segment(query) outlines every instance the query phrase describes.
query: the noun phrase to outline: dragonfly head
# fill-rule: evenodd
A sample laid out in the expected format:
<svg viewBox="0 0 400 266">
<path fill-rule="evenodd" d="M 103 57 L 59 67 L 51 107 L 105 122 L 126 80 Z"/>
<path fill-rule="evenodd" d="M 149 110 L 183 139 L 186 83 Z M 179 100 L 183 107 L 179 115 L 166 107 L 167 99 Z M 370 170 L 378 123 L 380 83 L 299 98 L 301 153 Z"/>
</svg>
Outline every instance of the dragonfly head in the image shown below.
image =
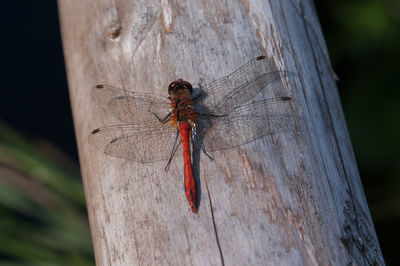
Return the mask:
<svg viewBox="0 0 400 266">
<path fill-rule="evenodd" d="M 171 82 L 169 86 L 168 87 L 168 92 L 170 96 L 183 95 L 189 96 L 192 94 L 193 90 L 192 85 L 188 82 L 182 79 L 178 79 L 178 80 Z"/>
</svg>

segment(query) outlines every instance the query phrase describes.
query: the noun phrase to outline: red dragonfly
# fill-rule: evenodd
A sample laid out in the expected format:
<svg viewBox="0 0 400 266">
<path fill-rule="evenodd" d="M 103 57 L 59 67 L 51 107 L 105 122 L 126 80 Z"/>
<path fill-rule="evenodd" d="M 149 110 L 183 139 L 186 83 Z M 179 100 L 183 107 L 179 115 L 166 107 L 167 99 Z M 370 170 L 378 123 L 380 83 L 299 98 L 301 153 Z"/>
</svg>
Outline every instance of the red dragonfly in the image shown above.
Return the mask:
<svg viewBox="0 0 400 266">
<path fill-rule="evenodd" d="M 166 171 L 181 143 L 183 148 L 185 192 L 192 212 L 197 212 L 197 190 L 192 168 L 190 143 L 199 148 L 210 157 L 207 152 L 211 152 L 236 147 L 253 141 L 266 135 L 286 131 L 292 131 L 295 118 L 292 98 L 282 85 L 281 79 L 293 76 L 289 71 L 268 71 L 268 61 L 265 56 L 258 56 L 229 75 L 202 86 L 200 83 L 195 94 L 191 84 L 183 79 L 179 79 L 169 84 L 168 89 L 169 97 L 153 94 L 138 92 L 133 92 L 106 85 L 96 85 L 92 92 L 93 99 L 109 113 L 126 124 L 113 125 L 93 130 L 89 136 L 89 141 L 108 155 L 136 162 L 146 163 L 164 160 L 168 160 Z"/>
</svg>

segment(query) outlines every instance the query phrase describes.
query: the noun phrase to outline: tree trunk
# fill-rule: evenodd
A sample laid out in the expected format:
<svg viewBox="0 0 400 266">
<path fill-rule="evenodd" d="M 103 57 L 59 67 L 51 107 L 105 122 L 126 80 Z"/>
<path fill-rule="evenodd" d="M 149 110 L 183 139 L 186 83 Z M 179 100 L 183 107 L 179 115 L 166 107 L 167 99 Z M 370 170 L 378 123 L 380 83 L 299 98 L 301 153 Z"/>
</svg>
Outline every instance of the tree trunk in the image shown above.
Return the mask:
<svg viewBox="0 0 400 266">
<path fill-rule="evenodd" d="M 325 43 L 313 5 L 309 2 L 287 1 L 122 1 L 100 0 L 95 2 L 86 0 L 76 1 L 59 0 L 64 50 L 82 173 L 88 208 L 97 265 L 371 265 L 383 265 L 384 263 L 359 176 Z M 166 89 L 171 81 L 181 77 L 195 85 L 200 77 L 210 81 L 228 74 L 251 59 L 265 54 L 273 70 L 285 70 L 296 74 L 295 78 L 285 79 L 285 86 L 294 98 L 294 107 L 298 115 L 298 123 L 292 132 L 270 135 L 236 148 L 212 153 L 213 161 L 201 154 L 197 175 L 201 197 L 198 214 L 190 213 L 183 187 L 183 160 L 180 154 L 174 159 L 168 172 L 164 172 L 165 162 L 137 163 L 108 156 L 88 143 L 88 135 L 94 128 L 118 123 L 94 104 L 90 96 L 92 88 L 97 84 L 108 84 L 128 90 L 168 95 Z"/>
</svg>

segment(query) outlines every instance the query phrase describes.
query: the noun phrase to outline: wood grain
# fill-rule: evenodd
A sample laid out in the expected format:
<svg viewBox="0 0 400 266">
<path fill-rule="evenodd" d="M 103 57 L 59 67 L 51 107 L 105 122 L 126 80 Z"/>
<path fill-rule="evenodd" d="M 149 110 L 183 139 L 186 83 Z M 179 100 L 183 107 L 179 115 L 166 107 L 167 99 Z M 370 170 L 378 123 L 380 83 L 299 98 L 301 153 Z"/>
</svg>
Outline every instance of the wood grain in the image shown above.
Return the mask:
<svg viewBox="0 0 400 266">
<path fill-rule="evenodd" d="M 313 5 L 305 1 L 261 1 L 253 0 L 231 1 L 143 1 L 82 0 L 78 1 L 58 0 L 64 49 L 77 140 L 97 265 L 384 265 L 383 259 L 363 191 L 336 86 L 335 77 Z M 183 163 L 181 155 L 174 159 L 168 172 L 164 171 L 165 162 L 146 164 L 135 163 L 107 156 L 88 144 L 88 135 L 94 128 L 118 122 L 105 114 L 90 98 L 91 89 L 97 84 L 108 84 L 134 91 L 164 94 L 169 83 L 180 77 L 196 84 L 200 76 L 208 82 L 228 74 L 252 58 L 265 54 L 273 70 L 285 70 L 297 73 L 296 78 L 286 80 L 285 86 L 295 100 L 295 109 L 299 116 L 298 124 L 293 132 L 268 136 L 237 148 L 213 153 L 214 162 L 200 153 L 194 163 L 195 173 L 199 179 L 201 198 L 198 214 L 190 213 L 183 189 Z"/>
</svg>

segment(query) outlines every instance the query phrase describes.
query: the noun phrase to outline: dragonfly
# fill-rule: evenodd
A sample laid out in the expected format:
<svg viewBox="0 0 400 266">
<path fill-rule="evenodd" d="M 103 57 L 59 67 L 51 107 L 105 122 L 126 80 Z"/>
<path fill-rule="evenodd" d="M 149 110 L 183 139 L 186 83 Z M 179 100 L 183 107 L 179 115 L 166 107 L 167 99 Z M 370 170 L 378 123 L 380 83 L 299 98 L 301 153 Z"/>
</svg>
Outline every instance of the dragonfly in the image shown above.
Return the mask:
<svg viewBox="0 0 400 266">
<path fill-rule="evenodd" d="M 124 123 L 94 129 L 89 135 L 89 142 L 101 150 L 107 155 L 135 162 L 146 163 L 169 160 L 164 170 L 168 170 L 170 164 L 176 153 L 182 146 L 183 154 L 184 178 L 185 191 L 191 211 L 195 214 L 198 210 L 198 197 L 191 159 L 191 148 L 199 148 L 211 159 L 210 152 L 234 148 L 254 141 L 266 135 L 287 131 L 292 131 L 296 116 L 293 106 L 293 98 L 282 85 L 282 80 L 293 75 L 289 71 L 269 71 L 268 62 L 266 56 L 258 56 L 226 76 L 204 85 L 200 81 L 198 88 L 193 88 L 192 84 L 179 78 L 168 85 L 168 96 L 159 95 L 150 93 L 131 91 L 103 84 L 96 85 L 91 92 L 93 100 L 107 112 Z"/>
</svg>

